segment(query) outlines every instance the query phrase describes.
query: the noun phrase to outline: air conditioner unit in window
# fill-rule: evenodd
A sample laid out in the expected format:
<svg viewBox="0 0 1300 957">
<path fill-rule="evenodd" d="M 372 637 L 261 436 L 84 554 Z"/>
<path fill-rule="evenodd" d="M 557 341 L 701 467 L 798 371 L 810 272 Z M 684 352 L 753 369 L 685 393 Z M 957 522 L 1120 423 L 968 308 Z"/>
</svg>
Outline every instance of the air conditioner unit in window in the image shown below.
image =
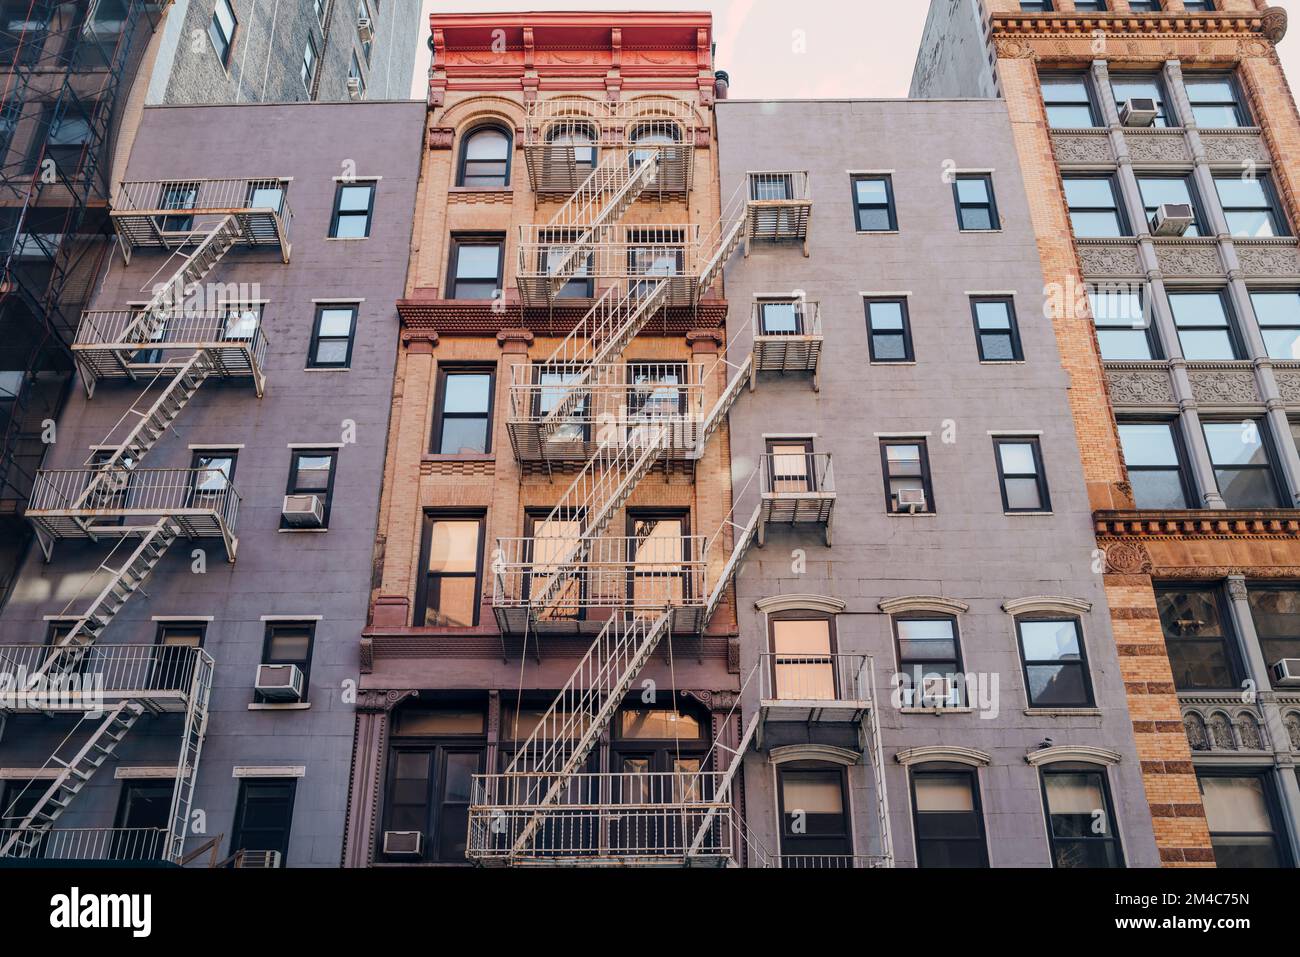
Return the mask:
<svg viewBox="0 0 1300 957">
<path fill-rule="evenodd" d="M 1194 214 L 1191 205 L 1182 203 L 1167 203 L 1159 206 L 1150 223 L 1152 234 L 1156 236 L 1182 236 L 1194 221 Z"/>
<path fill-rule="evenodd" d="M 931 675 L 923 677 L 918 706 L 932 708 L 956 707 L 961 703 L 956 682 L 947 676 Z"/>
<path fill-rule="evenodd" d="M 349 76 L 346 82 L 349 96 L 355 99 L 360 97 L 362 89 L 361 84 L 361 78 L 356 76 Z"/>
<path fill-rule="evenodd" d="M 324 509 L 322 500 L 318 495 L 310 494 L 285 495 L 282 510 L 282 517 L 289 526 L 297 528 L 317 528 L 322 527 L 324 519 Z"/>
<path fill-rule="evenodd" d="M 906 488 L 898 490 L 897 497 L 899 509 L 914 513 L 926 510 L 926 497 L 924 489 L 913 489 Z"/>
<path fill-rule="evenodd" d="M 394 857 L 421 857 L 423 853 L 423 833 L 418 831 L 385 831 L 383 837 L 383 852 L 385 856 Z"/>
<path fill-rule="evenodd" d="M 371 17 L 359 17 L 357 23 L 357 31 L 360 38 L 363 42 L 369 42 L 373 40 L 374 36 L 373 23 Z"/>
<path fill-rule="evenodd" d="M 1273 678 L 1273 684 L 1281 686 L 1293 686 L 1300 685 L 1300 658 L 1286 658 L 1278 661 L 1272 666 Z"/>
<path fill-rule="evenodd" d="M 255 690 L 264 698 L 271 701 L 298 701 L 302 700 L 303 684 L 303 674 L 296 664 L 262 664 L 258 666 L 255 684 Z"/>
<path fill-rule="evenodd" d="M 1122 125 L 1129 127 L 1149 127 L 1153 125 L 1158 113 L 1155 101 L 1150 98 L 1130 98 L 1120 105 L 1119 112 Z"/>
</svg>

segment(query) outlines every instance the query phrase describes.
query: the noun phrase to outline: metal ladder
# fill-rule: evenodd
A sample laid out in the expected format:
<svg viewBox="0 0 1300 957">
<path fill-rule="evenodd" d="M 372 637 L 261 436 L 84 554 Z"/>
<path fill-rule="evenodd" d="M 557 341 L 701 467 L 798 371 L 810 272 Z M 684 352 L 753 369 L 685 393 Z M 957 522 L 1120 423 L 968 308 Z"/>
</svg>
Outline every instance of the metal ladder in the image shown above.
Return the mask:
<svg viewBox="0 0 1300 957">
<path fill-rule="evenodd" d="M 46 763 L 47 768 L 52 765 L 62 768 L 42 796 L 0 849 L 0 858 L 8 856 L 26 856 L 37 849 L 43 836 L 115 750 L 143 712 L 143 705 L 126 699 L 111 709 L 84 745 L 67 761 L 60 760 L 57 750 Z M 87 715 L 79 721 L 77 727 L 91 718 Z"/>
<path fill-rule="evenodd" d="M 81 656 L 75 652 L 93 644 L 129 599 L 142 585 L 168 548 L 179 535 L 180 530 L 170 518 L 162 518 L 146 533 L 123 565 L 117 569 L 110 568 L 107 558 L 98 568 L 109 573 L 111 578 L 70 631 L 52 646 L 52 652 L 32 677 L 65 674 L 76 667 Z"/>
<path fill-rule="evenodd" d="M 170 861 L 179 862 L 183 854 L 183 846 L 189 827 L 189 821 L 198 768 L 207 727 L 209 699 L 212 681 L 212 665 L 209 659 L 199 658 L 196 662 L 189 695 L 185 724 L 180 749 L 169 817 L 169 829 L 167 855 Z"/>
</svg>

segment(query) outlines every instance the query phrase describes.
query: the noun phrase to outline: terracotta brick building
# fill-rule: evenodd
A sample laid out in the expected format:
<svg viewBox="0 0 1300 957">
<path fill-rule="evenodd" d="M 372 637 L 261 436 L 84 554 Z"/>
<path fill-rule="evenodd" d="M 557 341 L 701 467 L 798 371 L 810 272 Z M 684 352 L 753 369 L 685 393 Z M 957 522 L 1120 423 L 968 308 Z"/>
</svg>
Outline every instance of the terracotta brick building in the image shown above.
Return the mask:
<svg viewBox="0 0 1300 957">
<path fill-rule="evenodd" d="M 464 862 L 470 775 L 487 773 L 474 787 L 493 787 L 518 754 L 530 768 L 547 731 L 570 743 L 587 731 L 586 704 L 555 697 L 577 665 L 629 649 L 640 665 L 626 707 L 600 718 L 600 740 L 560 746 L 560 759 L 584 770 L 579 787 L 619 787 L 618 772 L 646 771 L 651 785 L 694 770 L 727 721 L 738 679 L 731 664 L 735 618 L 720 582 L 731 544 L 726 401 L 743 383 L 721 358 L 726 307 L 713 282 L 736 241 L 719 234 L 711 22 L 708 14 L 543 14 L 433 15 L 427 134 L 396 373 L 369 623 L 362 638 L 362 674 L 345 865 Z M 481 861 L 509 851 L 527 817 L 506 819 L 504 846 L 471 815 L 471 854 Z M 625 833 L 612 839 L 625 854 L 640 837 Z M 691 607 L 662 612 L 665 598 Z"/>
<path fill-rule="evenodd" d="M 1044 296 L 1064 357 L 1113 624 L 1161 857 L 1170 865 L 1294 863 L 1300 835 L 1300 694 L 1292 661 L 1300 651 L 1300 456 L 1300 353 L 1291 327 L 1300 321 L 1300 270 L 1295 237 L 1299 118 L 1274 47 L 1286 30 L 1286 11 L 1255 0 L 1123 0 L 1020 3 L 1016 0 L 933 0 L 911 94 L 1000 96 L 1010 110 L 1046 280 Z"/>
</svg>

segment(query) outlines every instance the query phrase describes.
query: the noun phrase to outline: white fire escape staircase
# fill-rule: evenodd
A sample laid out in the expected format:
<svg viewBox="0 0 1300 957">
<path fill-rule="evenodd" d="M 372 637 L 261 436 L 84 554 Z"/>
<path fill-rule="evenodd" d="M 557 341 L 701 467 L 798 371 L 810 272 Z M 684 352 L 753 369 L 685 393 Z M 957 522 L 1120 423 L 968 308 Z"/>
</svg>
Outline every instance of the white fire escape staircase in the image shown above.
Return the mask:
<svg viewBox="0 0 1300 957">
<path fill-rule="evenodd" d="M 720 575 L 692 610 L 666 603 L 640 608 L 630 595 L 619 601 L 578 666 L 504 773 L 475 777 L 467 855 L 480 863 L 531 864 L 648 864 L 725 863 L 732 860 L 730 786 L 737 769 L 691 775 L 598 775 L 580 770 L 645 664 L 679 617 L 690 616 L 694 631 L 702 633 L 758 533 L 760 508 L 742 525 L 728 519 L 713 537 L 715 543 L 734 532 L 734 543 Z M 578 532 L 566 540 L 533 539 L 527 543 L 524 633 L 557 606 L 570 603 L 574 582 L 586 583 L 601 553 L 604 530 L 641 480 L 680 439 L 672 422 L 649 420 L 614 429 L 599 445 L 545 520 L 547 528 L 576 519 Z M 535 422 L 537 447 L 543 447 L 565 427 L 586 396 L 605 385 L 600 378 L 665 302 L 671 279 L 636 273 L 605 293 L 542 367 L 566 371 L 562 396 Z M 740 190 L 693 252 L 695 296 L 707 291 L 746 236 L 750 217 L 748 194 Z M 698 429 L 691 432 L 690 457 L 698 459 L 744 388 L 753 384 L 753 355 L 737 367 Z M 576 274 L 587 256 L 578 243 L 563 256 L 553 276 L 557 288 Z M 504 600 L 506 571 L 498 570 L 495 609 L 503 632 L 512 625 L 511 609 Z M 599 216 L 607 226 L 614 217 Z"/>
<path fill-rule="evenodd" d="M 54 687 L 105 670 L 119 679 L 116 704 L 75 754 L 65 760 L 56 751 L 49 763 L 60 770 L 14 833 L 0 837 L 0 855 L 31 856 L 49 843 L 45 834 L 145 711 L 175 711 L 179 699 L 186 715 L 169 827 L 164 834 L 130 836 L 134 852 L 175 861 L 181 856 L 206 720 L 212 661 L 203 654 L 174 675 L 173 649 L 161 649 L 167 659 L 123 664 L 121 646 L 97 646 L 100 637 L 178 538 L 220 538 L 228 560 L 234 562 L 238 541 L 234 533 L 240 500 L 228 479 L 216 481 L 212 470 L 141 468 L 141 463 L 209 377 L 248 379 L 262 396 L 266 345 L 259 317 L 241 303 L 202 309 L 186 308 L 186 301 L 233 246 L 277 245 L 287 263 L 289 212 L 282 180 L 214 180 L 205 182 L 124 182 L 112 215 L 126 258 L 136 245 L 166 249 L 181 260 L 143 309 L 84 313 L 72 346 L 90 397 L 99 379 L 147 380 L 147 387 L 81 469 L 39 469 L 27 514 L 48 562 L 56 541 L 65 538 L 117 541 L 92 580 L 106 579 L 75 618 L 72 628 L 22 665 L 29 676 Z M 75 835 L 58 846 L 62 852 L 121 854 L 123 837 L 114 837 L 112 846 L 91 846 L 99 838 Z M 160 674 L 177 694 L 158 704 Z M 69 609 L 83 598 L 81 592 L 69 602 Z"/>
</svg>

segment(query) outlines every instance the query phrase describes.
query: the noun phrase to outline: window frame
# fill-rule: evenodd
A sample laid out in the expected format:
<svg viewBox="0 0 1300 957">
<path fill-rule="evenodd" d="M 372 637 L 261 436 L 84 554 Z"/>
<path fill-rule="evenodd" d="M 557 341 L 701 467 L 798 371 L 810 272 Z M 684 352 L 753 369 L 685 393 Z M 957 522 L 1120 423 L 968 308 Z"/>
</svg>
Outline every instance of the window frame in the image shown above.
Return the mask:
<svg viewBox="0 0 1300 957">
<path fill-rule="evenodd" d="M 981 861 L 975 868 L 990 868 L 987 824 L 985 819 L 978 771 L 977 767 L 949 762 L 925 762 L 908 767 L 909 798 L 911 803 L 910 814 L 913 832 L 915 866 L 918 870 L 929 866 L 922 862 L 922 844 L 943 841 L 959 841 L 963 843 L 978 843 L 981 850 Z M 922 838 L 921 813 L 917 796 L 917 777 L 940 776 L 959 775 L 966 778 L 972 800 L 971 814 L 979 826 L 977 836 L 962 838 Z"/>
<path fill-rule="evenodd" d="M 1239 239 L 1256 239 L 1289 238 L 1293 236 L 1288 217 L 1270 173 L 1266 171 L 1255 174 L 1252 180 L 1260 185 L 1265 206 L 1230 206 L 1225 203 L 1219 185 L 1221 181 L 1240 181 L 1241 177 L 1237 175 L 1211 174 L 1215 184 L 1216 195 L 1228 227 L 1229 236 Z M 1229 217 L 1231 212 L 1266 212 L 1271 231 L 1267 236 L 1257 236 L 1247 233 L 1239 233 L 1233 230 Z"/>
<path fill-rule="evenodd" d="M 840 844 L 841 853 L 851 856 L 856 845 L 853 827 L 851 796 L 846 769 L 843 765 L 824 761 L 792 761 L 775 765 L 775 798 L 778 817 L 778 848 L 782 858 L 838 858 L 840 854 L 814 849 L 810 846 L 804 849 L 808 853 L 800 853 L 800 844 L 824 847 L 834 844 Z M 839 819 L 841 830 L 834 834 L 795 833 L 791 827 L 793 809 L 786 808 L 785 793 L 785 777 L 786 773 L 797 774 L 814 774 L 837 777 L 840 788 L 841 809 Z"/>
<path fill-rule="evenodd" d="M 682 601 L 692 601 L 692 572 L 690 568 L 691 511 L 690 507 L 649 507 L 633 506 L 625 509 L 624 530 L 628 545 L 626 557 L 628 565 L 625 594 L 629 604 L 634 600 L 638 577 L 648 577 L 650 581 L 664 581 L 676 576 L 681 583 Z M 680 567 L 676 573 L 669 571 L 638 572 L 638 549 L 639 541 L 636 534 L 636 523 L 649 520 L 679 521 Z M 653 568 L 663 565 L 671 566 L 673 562 L 652 562 L 647 563 Z"/>
<path fill-rule="evenodd" d="M 1227 288 L 1221 287 L 1190 287 L 1166 289 L 1166 297 L 1180 352 L 1187 361 L 1208 362 L 1241 361 L 1246 358 L 1247 352 L 1239 326 L 1239 321 Z M 1225 358 L 1187 358 L 1182 336 L 1183 329 L 1194 331 L 1216 329 L 1220 326 L 1200 325 L 1184 325 L 1180 323 L 1175 303 L 1180 297 L 1202 295 L 1213 294 L 1218 298 L 1224 319 L 1222 328 L 1226 331 L 1232 356 Z"/>
<path fill-rule="evenodd" d="M 981 233 L 1001 231 L 1001 224 L 993 181 L 992 172 L 978 172 L 966 173 L 958 172 L 953 175 L 952 189 L 959 231 Z M 959 184 L 963 181 L 980 181 L 985 184 L 987 200 L 985 203 L 963 203 L 959 191 Z M 968 207 L 988 210 L 989 225 L 985 227 L 967 226 L 964 222 L 964 210 Z"/>
<path fill-rule="evenodd" d="M 1101 112 L 1091 78 L 1087 72 L 1049 72 L 1040 75 L 1040 97 L 1043 103 L 1048 129 L 1095 129 L 1101 126 L 1102 119 Z M 1076 81 L 1082 83 L 1090 119 L 1089 125 L 1084 127 L 1072 126 L 1057 126 L 1052 123 L 1050 108 L 1052 104 L 1042 94 L 1043 88 L 1059 86 L 1065 80 Z M 1080 106 L 1080 101 L 1063 101 L 1058 105 L 1067 105 Z"/>
<path fill-rule="evenodd" d="M 924 658 L 904 659 L 901 644 L 902 639 L 899 624 L 905 622 L 944 621 L 950 623 L 953 646 L 953 671 L 942 676 L 954 675 L 959 677 L 965 674 L 960 622 L 955 614 L 941 612 L 911 611 L 891 615 L 891 628 L 897 675 L 907 678 L 907 684 L 900 682 L 899 689 L 908 688 L 913 692 L 912 702 L 903 706 L 909 710 L 926 709 L 934 706 L 925 705 L 921 697 L 922 687 L 913 683 L 912 673 L 905 669 L 909 666 L 921 665 L 923 678 L 927 663 L 945 661 L 950 659 Z M 944 707 L 967 707 L 965 684 L 959 681 L 955 685 L 958 701 L 957 705 Z"/>
<path fill-rule="evenodd" d="M 313 32 L 309 30 L 307 36 L 300 63 L 300 76 L 306 92 L 310 98 L 320 64 L 320 51 Z"/>
<path fill-rule="evenodd" d="M 274 777 L 248 777 L 241 778 L 232 823 L 231 837 L 229 849 L 232 854 L 239 850 L 245 850 L 242 846 L 244 834 L 246 827 L 243 823 L 248 811 L 247 792 L 250 785 L 276 784 L 287 789 L 287 812 L 283 835 L 283 845 L 279 849 L 281 856 L 281 866 L 287 866 L 289 846 L 291 842 L 298 780 L 294 778 Z"/>
<path fill-rule="evenodd" d="M 1272 668 L 1278 659 L 1269 660 L 1270 656 L 1265 653 L 1264 642 L 1296 642 L 1300 645 L 1300 639 L 1283 635 L 1263 634 L 1253 605 L 1250 601 L 1253 594 L 1287 592 L 1293 592 L 1300 595 L 1300 581 L 1247 580 L 1247 599 L 1257 642 L 1267 670 L 1265 677 L 1270 687 L 1274 687 Z M 1281 657 L 1300 657 L 1300 647 L 1295 655 L 1282 655 Z M 1273 689 L 1284 692 L 1292 690 L 1284 686 Z"/>
<path fill-rule="evenodd" d="M 860 233 L 889 233 L 899 231 L 895 196 L 891 173 L 856 173 L 850 175 L 850 193 L 854 216 L 855 232 Z M 882 204 L 861 204 L 858 199 L 857 185 L 859 182 L 881 180 L 885 186 L 886 202 Z M 861 215 L 865 209 L 877 210 L 885 209 L 888 220 L 888 228 L 884 229 L 864 228 Z"/>
<path fill-rule="evenodd" d="M 1082 619 L 1077 615 L 1041 612 L 1018 615 L 1014 620 L 1018 652 L 1028 708 L 1042 710 L 1057 710 L 1079 708 L 1090 709 L 1096 707 L 1096 693 L 1088 656 Z M 1027 622 L 1072 623 L 1079 648 L 1079 657 L 1076 662 L 1065 659 L 1028 659 L 1026 651 L 1022 625 Z M 1060 703 L 1040 703 L 1035 701 L 1031 687 L 1030 666 L 1050 666 L 1063 665 L 1067 667 L 1078 667 L 1081 671 L 1085 698 L 1082 702 Z"/>
<path fill-rule="evenodd" d="M 1191 72 L 1184 75 L 1184 92 L 1187 97 L 1192 115 L 1192 119 L 1196 122 L 1198 129 L 1236 129 L 1253 127 L 1253 123 L 1239 83 L 1234 73 L 1221 73 L 1211 72 L 1205 73 Z M 1224 101 L 1198 100 L 1192 96 L 1192 90 L 1198 86 L 1197 81 L 1222 82 L 1227 84 L 1232 94 L 1232 105 L 1237 123 L 1234 127 L 1210 126 L 1203 125 L 1196 116 L 1198 101 L 1201 105 L 1221 107 L 1227 105 Z"/>
<path fill-rule="evenodd" d="M 1025 360 L 1019 329 L 1014 297 L 1007 295 L 971 295 L 969 300 L 979 360 L 983 363 L 1012 363 L 1021 362 Z M 1012 355 L 1008 358 L 990 358 L 985 353 L 983 335 L 1003 335 L 999 332 L 984 333 L 980 326 L 979 304 L 996 303 L 1005 304 L 1009 321 L 1009 327 L 1005 335 L 1009 337 Z"/>
<path fill-rule="evenodd" d="M 359 318 L 359 302 L 340 302 L 334 303 L 322 302 L 316 304 L 315 314 L 309 348 L 307 368 L 334 369 L 347 369 L 351 367 L 351 362 Z M 332 311 L 349 311 L 351 315 L 345 355 L 341 362 L 321 362 L 318 357 L 318 347 L 322 341 L 337 342 L 344 338 L 339 336 L 322 336 L 321 331 L 324 314 L 327 310 Z"/>
<path fill-rule="evenodd" d="M 421 512 L 421 529 L 420 562 L 414 603 L 412 607 L 412 626 L 418 628 L 439 628 L 458 629 L 477 628 L 480 623 L 483 599 L 485 542 L 487 527 L 487 509 L 449 509 L 427 508 Z M 437 578 L 473 578 L 475 593 L 473 619 L 471 625 L 427 625 L 430 578 L 435 576 L 428 569 L 433 527 L 437 521 L 478 521 L 478 539 L 474 573 L 461 572 L 437 573 Z"/>
<path fill-rule="evenodd" d="M 433 420 L 429 448 L 430 454 L 463 458 L 469 455 L 494 455 L 493 434 L 495 427 L 495 409 L 497 368 L 495 364 L 482 362 L 445 362 L 438 365 L 433 414 Z M 445 409 L 447 378 L 458 375 L 488 375 L 488 390 L 487 407 L 485 413 L 447 413 Z M 457 419 L 484 419 L 485 430 L 484 449 L 482 453 L 445 453 L 441 451 L 444 435 L 446 418 Z"/>
<path fill-rule="evenodd" d="M 907 296 L 875 296 L 867 295 L 863 297 L 870 362 L 874 364 L 911 363 L 916 362 L 912 341 L 909 305 Z M 872 307 L 876 304 L 886 305 L 897 304 L 900 308 L 902 324 L 900 331 L 886 331 L 878 334 L 872 327 Z M 887 357 L 877 357 L 875 338 L 878 335 L 901 338 L 904 354 L 901 358 Z"/>
<path fill-rule="evenodd" d="M 263 621 L 264 629 L 263 642 L 259 664 L 268 665 L 296 665 L 302 674 L 302 692 L 298 702 L 303 703 L 309 702 L 310 692 L 310 676 L 316 641 L 317 621 L 312 619 L 293 620 L 289 619 L 275 619 Z M 271 650 L 276 630 L 283 628 L 305 629 L 308 633 L 307 649 L 304 659 L 295 659 L 272 655 Z M 266 703 L 260 694 L 255 692 L 255 700 L 259 703 Z"/>
<path fill-rule="evenodd" d="M 1221 691 L 1239 693 L 1246 674 L 1235 624 L 1222 582 L 1166 581 L 1157 580 L 1152 583 L 1157 605 L 1157 621 L 1160 625 L 1167 658 L 1170 659 L 1174 687 L 1177 692 L 1212 692 Z M 1217 638 L 1198 637 L 1186 639 L 1180 636 L 1170 636 L 1167 632 L 1163 617 L 1159 613 L 1160 599 L 1163 594 L 1191 593 L 1204 592 L 1213 597 L 1222 634 Z M 1217 643 L 1222 647 L 1224 664 L 1228 674 L 1230 684 L 1225 687 L 1194 685 L 1180 686 L 1178 671 L 1172 669 L 1173 657 L 1170 653 L 1170 641 L 1205 644 Z"/>
<path fill-rule="evenodd" d="M 1062 186 L 1067 208 L 1067 215 L 1071 222 L 1071 231 L 1076 233 L 1076 238 L 1094 239 L 1134 238 L 1134 230 L 1129 220 L 1115 172 L 1091 173 L 1070 173 L 1062 175 Z M 1098 207 L 1094 206 L 1074 207 L 1069 205 L 1068 193 L 1065 189 L 1065 185 L 1075 181 L 1096 181 L 1105 182 L 1109 187 L 1113 205 L 1109 207 Z M 1118 232 L 1112 236 L 1078 236 L 1073 219 L 1076 209 L 1083 213 L 1113 212 Z"/>
<path fill-rule="evenodd" d="M 506 190 L 511 188 L 513 167 L 514 134 L 503 122 L 487 121 L 475 125 L 462 134 L 457 161 L 455 184 L 456 188 L 494 190 Z M 471 162 L 501 162 L 496 160 L 488 161 L 469 160 L 468 153 L 471 142 L 476 136 L 493 130 L 505 137 L 505 147 L 504 170 L 499 184 L 466 184 L 467 164 Z"/>
<path fill-rule="evenodd" d="M 1039 514 L 1052 512 L 1049 486 L 1046 475 L 1040 437 L 1035 435 L 998 434 L 993 436 L 995 459 L 1004 513 L 1021 514 Z M 1026 473 L 1014 473 L 1008 474 L 1004 472 L 1001 451 L 1002 444 L 1028 444 L 1032 448 L 1037 472 L 1034 476 L 1037 482 L 1040 504 L 1037 508 L 1010 507 L 1006 482 L 1008 478 L 1027 478 L 1031 476 Z"/>
<path fill-rule="evenodd" d="M 490 302 L 505 294 L 503 278 L 507 246 L 506 236 L 501 233 L 491 233 L 457 232 L 451 234 L 448 262 L 447 285 L 446 291 L 448 299 L 478 302 Z M 458 295 L 459 287 L 458 273 L 461 249 L 467 246 L 494 246 L 498 249 L 496 278 L 493 280 L 492 295 L 484 297 L 462 297 Z M 482 284 L 486 280 L 478 279 L 465 279 L 466 283 Z"/>
<path fill-rule="evenodd" d="M 234 48 L 234 42 L 239 30 L 239 21 L 231 0 L 216 0 L 212 16 L 209 21 L 207 35 L 224 73 L 228 71 Z M 225 33 L 225 26 L 221 24 L 217 10 L 223 6 L 232 21 L 233 26 L 228 37 Z M 224 42 L 224 51 L 218 47 L 213 35 L 214 28 L 219 31 Z"/>
<path fill-rule="evenodd" d="M 328 238 L 333 239 L 354 240 L 370 238 L 373 225 L 373 217 L 378 181 L 374 179 L 355 178 L 349 181 L 341 180 L 337 182 Z M 369 202 L 364 216 L 365 228 L 362 236 L 340 236 L 338 232 L 339 223 L 345 218 L 352 219 L 362 216 L 359 212 L 352 210 L 342 210 L 341 204 L 345 189 L 363 187 L 369 189 Z"/>
<path fill-rule="evenodd" d="M 331 462 L 327 487 L 324 491 L 324 500 L 322 504 L 322 523 L 319 530 L 328 529 L 339 460 L 339 447 L 295 447 L 290 450 L 290 466 L 285 495 L 322 495 L 319 489 L 302 490 L 297 488 L 299 477 L 299 460 L 304 457 L 329 457 Z M 281 518 L 280 529 L 292 528 Z"/>
<path fill-rule="evenodd" d="M 1293 856 L 1276 780 L 1271 768 L 1252 768 L 1248 766 L 1217 767 L 1213 766 L 1198 766 L 1194 769 L 1198 782 L 1198 795 L 1200 791 L 1201 778 L 1213 777 L 1230 778 L 1255 778 L 1262 782 L 1262 790 L 1272 829 L 1271 833 L 1277 853 L 1278 864 L 1283 868 L 1290 868 L 1293 864 Z M 1218 832 L 1228 837 L 1256 836 L 1262 832 Z M 1212 848 L 1216 832 L 1210 831 Z"/>
<path fill-rule="evenodd" d="M 1142 171 L 1135 173 L 1139 199 L 1142 203 L 1146 230 L 1150 233 L 1152 221 L 1160 203 L 1153 208 L 1148 207 L 1142 186 L 1144 181 L 1159 181 L 1182 182 L 1186 188 L 1188 205 L 1192 208 L 1194 234 L 1190 230 L 1182 235 L 1188 238 L 1206 238 L 1207 232 L 1213 235 L 1205 216 L 1204 203 L 1196 184 L 1194 174 L 1189 172 Z"/>
<path fill-rule="evenodd" d="M 1181 508 L 1188 509 L 1198 508 L 1198 491 L 1195 484 L 1190 455 L 1183 435 L 1180 418 L 1141 417 L 1137 418 L 1120 417 L 1116 420 L 1117 432 L 1125 425 L 1146 426 L 1158 425 L 1164 426 L 1169 430 L 1176 457 L 1176 468 L 1185 503 Z M 1125 455 L 1125 466 L 1129 474 L 1132 486 L 1132 472 L 1169 472 L 1169 466 L 1147 465 L 1132 465 Z M 1137 504 L 1135 495 L 1135 508 L 1142 509 L 1154 507 Z M 1124 456 L 1122 435 L 1119 442 L 1120 452 Z M 1160 506 L 1162 510 L 1170 506 Z"/>
<path fill-rule="evenodd" d="M 765 651 L 771 655 L 771 664 L 764 678 L 770 682 L 771 696 L 777 700 L 798 700 L 783 698 L 780 692 L 778 677 L 781 657 L 800 659 L 819 657 L 815 654 L 793 654 L 779 652 L 776 646 L 776 625 L 782 622 L 825 622 L 827 627 L 829 667 L 831 681 L 836 699 L 840 696 L 843 676 L 839 674 L 840 668 L 837 614 L 811 609 L 794 608 L 771 612 L 766 615 L 767 646 Z M 801 666 L 805 668 L 811 663 L 802 661 Z"/>
<path fill-rule="evenodd" d="M 1215 489 L 1220 497 L 1224 497 L 1223 486 L 1219 474 L 1221 470 L 1230 472 L 1261 471 L 1268 475 L 1276 504 L 1268 506 L 1252 505 L 1236 506 L 1224 503 L 1230 509 L 1278 509 L 1287 508 L 1288 497 L 1287 488 L 1275 442 L 1272 438 L 1266 414 L 1252 414 L 1239 418 L 1229 418 L 1206 416 L 1201 419 L 1202 433 L 1205 437 L 1209 462 L 1215 481 Z M 1215 462 L 1205 428 L 1210 425 L 1234 425 L 1239 428 L 1241 424 L 1248 421 L 1253 424 L 1260 439 L 1260 445 L 1266 459 L 1264 465 L 1220 465 Z"/>
<path fill-rule="evenodd" d="M 879 442 L 887 514 L 937 514 L 937 508 L 934 496 L 928 449 L 927 437 L 921 436 L 913 438 L 900 436 L 881 438 Z M 895 497 L 890 484 L 892 479 L 887 449 L 894 446 L 913 446 L 918 446 L 920 453 L 921 480 L 926 499 L 926 508 L 914 511 L 898 507 L 894 501 Z"/>
<path fill-rule="evenodd" d="M 1274 361 L 1300 361 L 1300 355 L 1292 356 L 1276 356 L 1272 354 L 1267 331 L 1294 332 L 1293 346 L 1300 346 L 1300 287 L 1290 286 L 1247 286 L 1247 293 L 1251 307 L 1252 315 L 1265 346 L 1265 354 Z M 1290 296 L 1295 303 L 1295 318 L 1288 323 L 1264 323 L 1260 318 L 1260 311 L 1255 300 L 1256 295 L 1269 296 Z"/>
<path fill-rule="evenodd" d="M 1053 869 L 1058 869 L 1058 841 L 1108 843 L 1113 845 L 1118 869 L 1128 868 L 1120 833 L 1114 799 L 1106 767 L 1082 762 L 1055 762 L 1039 767 L 1040 791 Z M 1052 814 L 1046 779 L 1052 775 L 1066 775 L 1068 774 L 1094 774 L 1100 779 L 1102 796 L 1106 804 L 1107 820 L 1111 833 L 1111 837 L 1099 837 L 1089 836 L 1058 839 L 1052 824 Z"/>
<path fill-rule="evenodd" d="M 1122 102 L 1114 90 L 1115 82 L 1150 82 L 1156 87 L 1157 118 L 1152 128 L 1175 129 L 1183 128 L 1174 108 L 1175 105 L 1170 95 L 1163 71 L 1146 72 L 1140 71 L 1117 71 L 1109 75 L 1112 97 L 1115 101 L 1117 112 Z"/>
<path fill-rule="evenodd" d="M 1134 326 L 1131 322 L 1126 324 L 1109 324 L 1099 323 L 1097 313 L 1097 304 L 1093 297 L 1116 293 L 1117 289 L 1108 289 L 1102 284 L 1096 282 L 1085 284 L 1089 287 L 1086 291 L 1094 332 L 1098 342 L 1098 352 L 1103 362 L 1162 361 L 1166 358 L 1155 324 L 1151 319 L 1153 310 L 1151 306 L 1151 288 L 1144 282 L 1139 285 L 1137 293 L 1142 311 L 1143 322 L 1141 326 Z M 1102 333 L 1139 332 L 1147 344 L 1148 357 L 1142 359 L 1120 358 L 1107 358 L 1102 343 L 1102 334 Z"/>
</svg>

